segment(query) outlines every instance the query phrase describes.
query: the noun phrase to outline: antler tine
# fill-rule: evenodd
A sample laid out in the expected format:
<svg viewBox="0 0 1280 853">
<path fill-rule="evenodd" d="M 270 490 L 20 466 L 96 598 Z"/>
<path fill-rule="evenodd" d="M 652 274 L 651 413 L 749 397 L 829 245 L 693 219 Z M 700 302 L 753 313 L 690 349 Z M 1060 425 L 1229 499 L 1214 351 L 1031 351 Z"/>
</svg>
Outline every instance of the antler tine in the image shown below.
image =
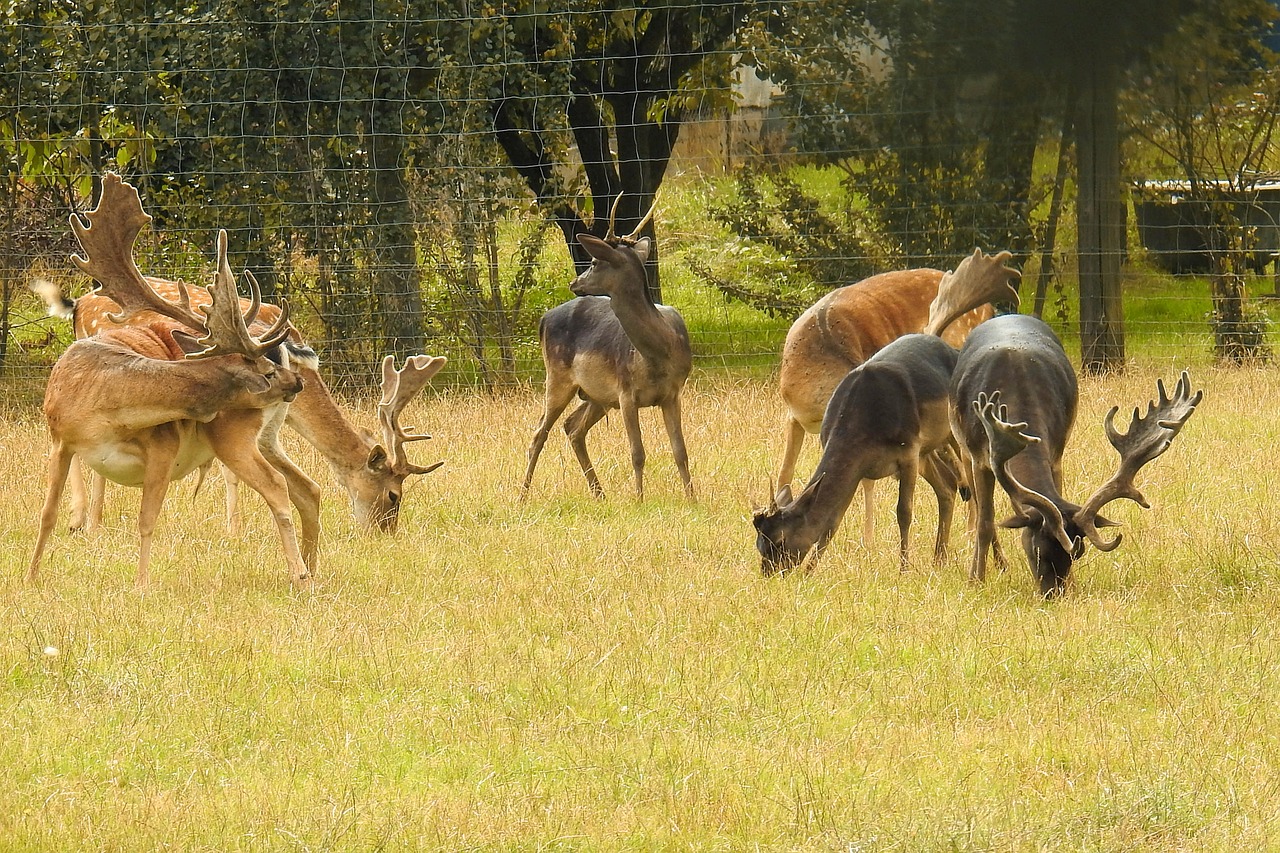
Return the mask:
<svg viewBox="0 0 1280 853">
<path fill-rule="evenodd" d="M 640 233 L 655 215 L 657 199 L 655 195 L 654 200 L 649 209 L 631 233 L 624 237 L 619 238 L 621 243 L 634 244 L 639 238 Z"/>
<path fill-rule="evenodd" d="M 924 330 L 926 334 L 941 335 L 949 324 L 971 310 L 991 302 L 1020 302 L 1016 283 L 1022 279 L 1019 271 L 1005 265 L 1013 256 L 1007 250 L 989 256 L 976 248 L 972 255 L 963 259 L 954 271 L 944 274 L 936 296 L 930 307 L 929 320 Z"/>
<path fill-rule="evenodd" d="M 399 424 L 399 416 L 407 404 L 420 393 L 429 381 L 447 362 L 446 357 L 438 356 L 417 355 L 407 358 L 403 369 L 396 370 L 394 355 L 387 355 L 382 361 L 382 397 L 378 407 L 379 419 L 385 444 L 388 450 L 394 470 L 408 474 L 426 474 L 444 464 L 440 462 L 426 467 L 412 465 L 408 460 L 404 448 L 406 442 L 432 438 L 428 434 L 412 432 L 413 427 L 405 428 Z"/>
<path fill-rule="evenodd" d="M 1027 423 L 1009 423 L 1007 407 L 999 401 L 1000 392 L 996 391 L 989 396 L 981 391 L 972 405 L 982 421 L 988 440 L 990 462 L 995 477 L 1012 501 L 1016 512 L 1025 517 L 1027 507 L 1038 511 L 1044 519 L 1045 527 L 1068 552 L 1074 552 L 1077 546 L 1067 534 L 1061 511 L 1048 497 L 1023 485 L 1007 469 L 1007 462 L 1028 446 L 1041 441 L 1040 437 L 1024 433 Z"/>
<path fill-rule="evenodd" d="M 218 232 L 216 243 L 217 263 L 213 282 L 207 287 L 212 303 L 199 309 L 207 317 L 201 325 L 208 333 L 198 341 L 206 348 L 187 356 L 191 358 L 205 358 L 228 354 L 241 354 L 257 359 L 282 342 L 288 335 L 288 305 L 282 301 L 280 319 L 260 338 L 255 338 L 248 330 L 245 313 L 241 311 L 239 294 L 227 257 L 227 232 L 223 229 Z M 256 280 L 250 273 L 249 278 L 251 305 L 246 316 L 255 317 L 261 305 L 261 292 Z"/>
<path fill-rule="evenodd" d="M 139 233 L 153 218 L 143 210 L 138 190 L 117 174 L 108 172 L 102 177 L 101 194 L 97 207 L 82 216 L 73 212 L 68 220 L 84 254 L 72 254 L 71 259 L 76 266 L 99 283 L 102 293 L 120 306 L 121 312 L 111 317 L 114 322 L 122 323 L 138 312 L 150 310 L 169 317 L 193 328 L 204 328 L 202 318 L 191 310 L 184 288 L 180 305 L 161 298 L 140 274 L 133 257 L 133 248 Z"/>
<path fill-rule="evenodd" d="M 609 243 L 613 243 L 617 238 L 615 230 L 616 215 L 624 194 L 623 192 L 619 192 L 616 197 L 611 207 L 607 232 L 603 239 Z"/>
<path fill-rule="evenodd" d="M 260 346 L 264 347 L 264 351 L 284 342 L 292 331 L 292 327 L 289 316 L 289 305 L 287 299 L 281 298 L 277 302 L 280 312 L 276 321 L 267 330 L 257 337 Z M 252 324 L 256 318 L 262 305 L 261 289 L 256 277 L 252 272 L 246 269 L 243 274 L 248 282 L 251 296 L 251 307 L 243 316 L 246 327 Z"/>
<path fill-rule="evenodd" d="M 1151 506 L 1134 484 L 1137 472 L 1144 466 L 1164 453 L 1202 399 L 1203 389 L 1191 394 L 1191 384 L 1188 371 L 1184 370 L 1175 386 L 1173 397 L 1168 395 L 1162 379 L 1157 380 L 1158 400 L 1149 402 L 1146 414 L 1142 416 L 1136 406 L 1127 433 L 1120 433 L 1112 423 L 1120 408 L 1114 405 L 1104 418 L 1104 428 L 1110 442 L 1122 456 L 1117 472 L 1092 495 L 1075 515 L 1074 520 L 1098 550 L 1110 551 L 1120 543 L 1120 535 L 1110 541 L 1103 539 L 1097 530 L 1098 514 L 1106 504 L 1121 498 L 1132 500 L 1145 509 Z"/>
</svg>

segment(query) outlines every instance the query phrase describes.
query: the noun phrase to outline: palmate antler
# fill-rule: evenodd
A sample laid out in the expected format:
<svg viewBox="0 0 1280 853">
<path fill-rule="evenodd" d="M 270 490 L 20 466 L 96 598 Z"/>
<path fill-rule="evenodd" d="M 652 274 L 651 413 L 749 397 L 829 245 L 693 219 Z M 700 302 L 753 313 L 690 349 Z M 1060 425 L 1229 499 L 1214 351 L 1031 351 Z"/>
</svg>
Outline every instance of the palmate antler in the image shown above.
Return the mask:
<svg viewBox="0 0 1280 853">
<path fill-rule="evenodd" d="M 1009 496 L 1016 512 L 1024 517 L 1028 508 L 1038 511 L 1044 520 L 1042 529 L 1051 534 L 1068 553 L 1077 554 L 1080 544 L 1067 534 L 1063 517 L 1057 505 L 1046 496 L 1023 485 L 1007 469 L 1007 462 L 1028 446 L 1040 442 L 1041 438 L 1023 432 L 1028 423 L 1011 423 L 1007 421 L 1008 414 L 1007 407 L 1000 402 L 1000 392 L 996 391 L 989 395 L 981 391 L 972 405 L 982 421 L 987 436 L 991 468 L 998 482 Z"/>
<path fill-rule="evenodd" d="M 1074 520 L 1095 547 L 1107 552 L 1118 546 L 1122 536 L 1117 535 L 1114 540 L 1104 540 L 1097 531 L 1098 514 L 1108 502 L 1123 498 L 1131 500 L 1145 509 L 1151 507 L 1134 483 L 1135 474 L 1145 465 L 1165 452 L 1202 399 L 1204 390 L 1198 390 L 1192 396 L 1189 375 L 1184 369 L 1175 387 L 1173 397 L 1168 396 L 1162 380 L 1157 380 L 1158 400 L 1149 402 L 1146 415 L 1139 417 L 1139 409 L 1135 407 L 1128 433 L 1123 434 L 1114 429 L 1113 420 L 1119 409 L 1116 405 L 1105 416 L 1104 425 L 1109 441 L 1121 455 L 1119 470 L 1091 496 L 1074 516 Z"/>
<path fill-rule="evenodd" d="M 393 468 L 396 472 L 406 474 L 425 474 L 439 468 L 443 462 L 424 467 L 413 465 L 408 460 L 404 447 L 406 442 L 429 439 L 431 435 L 413 432 L 413 427 L 405 428 L 399 424 L 399 416 L 406 405 L 421 392 L 427 383 L 446 363 L 446 357 L 417 355 L 408 358 L 403 369 L 396 370 L 394 356 L 387 354 L 382 363 L 382 395 L 378 410 L 383 439 Z"/>
<path fill-rule="evenodd" d="M 280 302 L 281 317 L 265 334 L 256 339 L 247 330 L 261 304 L 261 292 L 252 274 L 247 274 L 253 303 L 246 315 L 241 313 L 235 282 L 227 261 L 227 233 L 220 230 L 217 242 L 217 273 L 207 290 L 213 303 L 193 309 L 186 284 L 178 282 L 179 302 L 168 301 L 159 295 L 139 272 L 132 253 L 139 232 L 153 219 L 142 208 L 137 189 L 112 172 L 104 174 L 98 207 L 83 216 L 72 214 L 69 221 L 84 254 L 72 254 L 74 264 L 97 281 L 103 294 L 120 306 L 121 311 L 110 319 L 123 324 L 139 312 L 151 311 L 174 320 L 203 335 L 198 341 L 205 348 L 187 357 L 200 358 L 235 353 L 257 358 L 284 340 L 289 333 L 287 304 Z"/>
<path fill-rule="evenodd" d="M 925 334 L 940 336 L 953 321 L 970 311 L 987 303 L 1004 302 L 1018 303 L 1020 297 L 1015 284 L 1021 280 L 1020 272 L 1004 264 L 1012 258 L 1011 252 L 1003 251 L 989 256 L 976 248 L 972 255 L 963 259 L 953 272 L 945 273 L 940 283 L 937 295 L 930 306 L 929 319 L 924 329 Z"/>
</svg>

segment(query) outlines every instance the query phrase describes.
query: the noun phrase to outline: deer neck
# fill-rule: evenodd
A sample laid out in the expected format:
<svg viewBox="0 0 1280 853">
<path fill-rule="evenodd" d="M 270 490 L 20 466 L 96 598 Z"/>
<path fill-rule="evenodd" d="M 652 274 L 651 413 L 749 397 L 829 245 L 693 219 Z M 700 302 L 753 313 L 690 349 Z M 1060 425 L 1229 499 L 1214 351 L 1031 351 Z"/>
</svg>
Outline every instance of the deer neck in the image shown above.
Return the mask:
<svg viewBox="0 0 1280 853">
<path fill-rule="evenodd" d="M 632 345 L 645 359 L 656 362 L 671 361 L 676 336 L 675 332 L 655 304 L 642 294 L 618 294 L 610 297 L 610 305 Z"/>
<path fill-rule="evenodd" d="M 303 379 L 303 388 L 289 408 L 288 423 L 324 457 L 341 481 L 347 474 L 362 467 L 368 457 L 371 445 L 368 439 L 347 420 L 318 373 L 310 368 L 303 367 L 298 369 Z"/>
</svg>

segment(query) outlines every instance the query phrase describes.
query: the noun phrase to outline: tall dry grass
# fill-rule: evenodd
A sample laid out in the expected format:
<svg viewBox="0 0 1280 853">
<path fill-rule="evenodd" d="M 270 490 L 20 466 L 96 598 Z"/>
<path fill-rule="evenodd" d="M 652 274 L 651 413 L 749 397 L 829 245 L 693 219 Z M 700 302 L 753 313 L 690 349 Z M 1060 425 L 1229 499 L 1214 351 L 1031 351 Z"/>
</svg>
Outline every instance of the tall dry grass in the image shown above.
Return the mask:
<svg viewBox="0 0 1280 853">
<path fill-rule="evenodd" d="M 913 570 L 898 573 L 889 489 L 882 490 L 875 547 L 863 548 L 851 522 L 813 575 L 765 580 L 758 575 L 748 505 L 763 498 L 780 449 L 780 405 L 770 384 L 698 377 L 687 392 L 686 421 L 699 502 L 684 502 L 656 412 L 643 419 L 650 452 L 646 502 L 632 501 L 624 433 L 616 417 L 594 430 L 591 441 L 609 500 L 593 502 L 560 434 L 547 445 L 527 504 L 516 499 L 525 449 L 541 403 L 533 390 L 497 398 L 445 393 L 404 418 L 437 435 L 412 453 L 449 462 L 414 488 L 396 538 L 362 538 L 320 460 L 294 443 L 294 456 L 327 487 L 320 577 L 306 592 L 291 591 L 271 526 L 259 513 L 238 542 L 223 536 L 220 482 L 191 499 L 189 483 L 176 485 L 163 514 L 148 594 L 134 593 L 136 492 L 112 492 L 106 529 L 91 536 L 57 533 L 38 588 L 21 583 L 43 489 L 44 430 L 33 413 L 14 413 L 0 425 L 4 559 L 1 576 L 0 849 L 11 850 L 723 849 L 824 850 L 1230 850 L 1280 848 L 1280 690 L 1275 489 L 1280 378 L 1274 370 L 1196 370 L 1207 399 L 1177 441 L 1140 479 L 1155 508 L 1116 507 L 1127 539 L 1115 553 L 1088 555 L 1068 596 L 1049 604 L 1037 598 L 1022 560 L 978 589 L 964 581 L 968 542 L 957 520 L 952 557 L 937 567 L 928 561 L 934 513 L 918 491 Z M 1115 460 L 1099 425 L 1108 406 L 1142 403 L 1177 366 L 1162 363 L 1083 383 L 1081 415 L 1067 461 L 1068 492 L 1081 495 L 1109 474 Z"/>
</svg>

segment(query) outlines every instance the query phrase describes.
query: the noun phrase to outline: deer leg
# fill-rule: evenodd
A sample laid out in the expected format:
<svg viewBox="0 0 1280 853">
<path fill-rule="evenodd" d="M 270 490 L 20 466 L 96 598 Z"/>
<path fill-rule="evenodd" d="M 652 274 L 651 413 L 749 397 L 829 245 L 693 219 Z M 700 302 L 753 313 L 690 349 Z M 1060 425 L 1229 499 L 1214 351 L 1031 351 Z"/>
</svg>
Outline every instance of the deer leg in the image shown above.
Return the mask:
<svg viewBox="0 0 1280 853">
<path fill-rule="evenodd" d="M 285 455 L 274 434 L 268 443 L 265 434 L 260 436 L 259 447 L 267 461 L 284 476 L 290 503 L 298 510 L 300 534 L 300 551 L 304 563 L 313 571 L 317 568 L 317 554 L 320 531 L 319 519 L 322 488 Z"/>
<path fill-rule="evenodd" d="M 158 428 L 154 431 L 157 435 L 154 442 L 148 447 L 142 486 L 142 496 L 138 519 L 139 545 L 139 560 L 135 588 L 140 591 L 145 590 L 149 583 L 149 564 L 154 533 L 167 492 L 174 461 L 178 451 L 178 441 L 175 433 Z"/>
<path fill-rule="evenodd" d="M 922 473 L 924 478 L 933 488 L 938 504 L 938 526 L 934 552 L 934 562 L 940 562 L 946 557 L 950 528 L 954 511 L 955 497 L 957 489 L 957 472 L 942 463 L 936 455 L 930 453 L 922 461 Z"/>
<path fill-rule="evenodd" d="M 521 502 L 526 499 L 538 460 L 551 428 L 571 401 L 576 389 L 571 385 L 554 388 L 548 382 L 544 414 L 537 428 L 527 453 L 528 464 L 520 492 Z"/>
<path fill-rule="evenodd" d="M 93 471 L 89 471 L 89 496 L 87 530 L 95 530 L 102 526 L 105 503 L 105 492 L 107 481 L 105 476 Z"/>
<path fill-rule="evenodd" d="M 690 500 L 694 500 L 694 491 L 689 468 L 688 455 L 682 428 L 682 422 L 680 402 L 678 396 L 662 406 L 662 412 L 665 426 L 673 452 L 675 463 L 684 486 L 686 498 Z"/>
<path fill-rule="evenodd" d="M 85 482 L 85 473 L 78 459 L 74 459 L 69 467 L 67 483 L 70 503 L 70 517 L 68 529 L 73 532 L 85 529 L 88 521 L 88 494 Z"/>
<path fill-rule="evenodd" d="M 911 458 L 904 462 L 899 469 L 899 487 L 896 514 L 900 538 L 899 554 L 900 558 L 900 570 L 905 571 L 909 568 L 909 536 L 912 519 L 915 483 L 919 474 L 919 456 L 913 453 Z"/>
<path fill-rule="evenodd" d="M 864 522 L 862 536 L 864 547 L 872 548 L 874 536 L 874 480 L 867 479 L 862 481 L 862 489 L 864 497 Z"/>
<path fill-rule="evenodd" d="M 57 521 L 59 502 L 69 474 L 73 456 L 60 441 L 55 441 L 53 446 L 48 468 L 46 498 L 41 511 L 39 530 L 33 554 L 28 568 L 27 582 L 35 582 L 38 578 L 40 561 L 49 536 Z"/>
<path fill-rule="evenodd" d="M 976 520 L 975 531 L 975 547 L 970 572 L 970 581 L 981 583 L 985 581 L 987 557 L 988 550 L 995 542 L 994 497 L 995 477 L 992 471 L 975 461 L 973 465 L 972 489 Z"/>
<path fill-rule="evenodd" d="M 633 399 L 621 399 L 620 404 L 621 413 L 628 439 L 635 484 L 636 500 L 643 500 L 643 472 L 646 456 L 640 425 L 639 410 Z"/>
<path fill-rule="evenodd" d="M 276 526 L 292 582 L 298 583 L 309 579 L 310 572 L 300 550 L 297 532 L 293 522 L 288 483 L 283 473 L 271 464 L 263 455 L 258 445 L 256 431 L 245 430 L 241 421 L 219 417 L 206 426 L 207 434 L 218 459 L 246 484 L 261 495 L 269 507 Z"/>
<path fill-rule="evenodd" d="M 604 493 L 588 453 L 586 442 L 586 434 L 605 414 L 604 408 L 590 401 L 585 401 L 566 418 L 564 428 L 571 446 L 587 480 L 592 494 L 596 499 L 604 499 Z"/>
<path fill-rule="evenodd" d="M 225 465 L 220 465 L 226 492 L 226 527 L 228 535 L 234 538 L 239 536 L 241 532 L 241 523 L 239 504 L 239 481 L 235 474 Z"/>
<path fill-rule="evenodd" d="M 807 432 L 801 423 L 793 417 L 788 415 L 785 425 L 784 447 L 782 460 L 778 474 L 778 488 L 791 484 L 794 477 L 795 467 L 802 449 Z"/>
</svg>

